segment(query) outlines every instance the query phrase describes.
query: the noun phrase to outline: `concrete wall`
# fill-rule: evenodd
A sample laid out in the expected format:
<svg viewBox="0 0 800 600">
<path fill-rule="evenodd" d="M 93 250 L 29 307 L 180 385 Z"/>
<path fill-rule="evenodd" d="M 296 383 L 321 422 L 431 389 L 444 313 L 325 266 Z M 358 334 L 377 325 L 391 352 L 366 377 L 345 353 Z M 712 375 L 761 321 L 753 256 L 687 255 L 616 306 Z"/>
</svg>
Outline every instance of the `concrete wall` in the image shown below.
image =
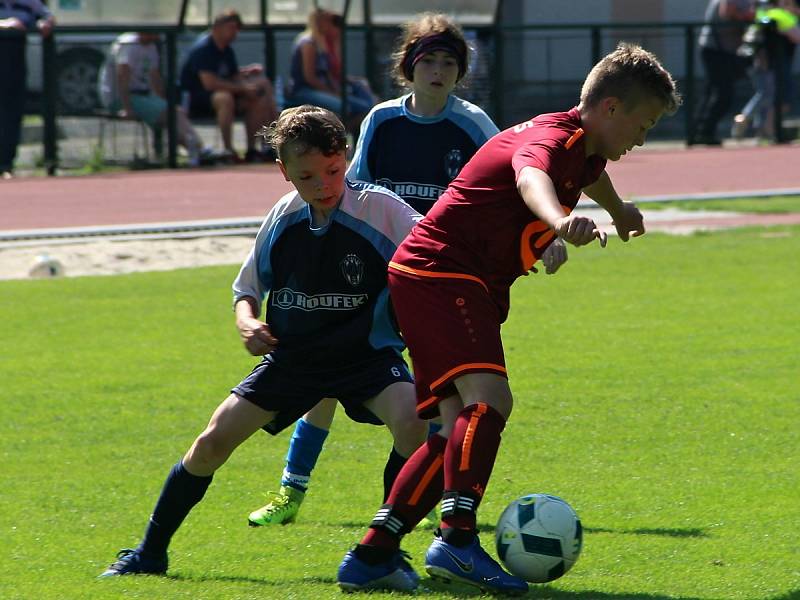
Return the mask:
<svg viewBox="0 0 800 600">
<path fill-rule="evenodd" d="M 701 0 L 505 0 L 504 24 L 604 24 L 620 22 L 702 22 L 706 2 Z M 566 81 L 582 79 L 591 67 L 591 38 L 588 30 L 532 30 L 510 33 L 507 38 L 508 55 L 516 58 L 507 61 L 506 68 L 512 73 L 517 72 L 516 78 L 525 81 Z M 640 43 L 657 54 L 669 69 L 678 77 L 684 76 L 684 29 L 658 28 L 635 30 L 628 29 L 602 30 L 602 53 L 612 50 L 618 41 L 623 39 Z M 519 55 L 526 58 L 522 61 L 518 60 Z"/>
</svg>

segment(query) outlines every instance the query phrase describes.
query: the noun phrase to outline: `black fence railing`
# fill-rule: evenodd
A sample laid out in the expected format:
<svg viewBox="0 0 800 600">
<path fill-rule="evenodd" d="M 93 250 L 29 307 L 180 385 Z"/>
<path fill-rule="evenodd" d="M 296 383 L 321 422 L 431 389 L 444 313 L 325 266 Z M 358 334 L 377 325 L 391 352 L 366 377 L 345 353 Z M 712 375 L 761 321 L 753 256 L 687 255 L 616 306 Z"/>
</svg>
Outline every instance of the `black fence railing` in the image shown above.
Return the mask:
<svg viewBox="0 0 800 600">
<path fill-rule="evenodd" d="M 564 103 L 577 99 L 580 85 L 589 69 L 621 40 L 636 41 L 654 50 L 678 80 L 684 103 L 680 111 L 682 126 L 675 136 L 690 140 L 694 137 L 698 79 L 698 60 L 697 37 L 703 22 L 590 23 L 515 25 L 497 23 L 491 26 L 466 27 L 479 51 L 484 69 L 471 75 L 471 86 L 459 94 L 482 105 L 502 128 L 535 113 L 567 108 Z M 56 52 L 57 40 L 66 40 L 89 33 L 121 33 L 127 31 L 145 31 L 159 33 L 163 41 L 163 61 L 168 108 L 167 115 L 167 163 L 171 167 L 177 166 L 177 127 L 174 108 L 179 104 L 177 84 L 179 36 L 200 29 L 182 26 L 126 24 L 110 26 L 60 26 L 42 42 L 44 145 L 44 160 L 48 173 L 54 173 L 59 162 L 56 129 L 58 86 Z M 348 41 L 342 53 L 353 53 L 343 61 L 343 71 L 358 63 L 375 88 L 389 93 L 388 52 L 399 29 L 394 26 L 348 26 Z M 285 46 L 287 37 L 302 30 L 302 25 L 272 25 L 268 27 L 246 26 L 242 30 L 260 32 L 263 36 L 263 61 L 267 76 L 274 81 L 282 72 L 276 63 L 279 42 Z M 786 92 L 780 76 L 775 97 L 775 142 L 785 141 L 782 125 L 783 100 Z M 361 45 L 355 51 L 351 38 L 357 37 Z M 521 105 L 527 111 L 520 116 Z M 534 90 L 526 96 L 525 89 Z"/>
</svg>

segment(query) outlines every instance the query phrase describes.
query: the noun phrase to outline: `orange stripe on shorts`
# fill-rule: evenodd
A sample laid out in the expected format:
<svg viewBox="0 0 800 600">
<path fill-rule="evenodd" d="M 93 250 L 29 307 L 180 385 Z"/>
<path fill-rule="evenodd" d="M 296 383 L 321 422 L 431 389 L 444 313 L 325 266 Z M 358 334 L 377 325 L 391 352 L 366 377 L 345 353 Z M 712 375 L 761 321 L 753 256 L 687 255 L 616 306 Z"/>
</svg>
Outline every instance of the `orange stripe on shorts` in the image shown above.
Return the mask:
<svg viewBox="0 0 800 600">
<path fill-rule="evenodd" d="M 437 396 L 432 396 L 418 404 L 416 409 L 418 413 L 423 411 L 435 404 L 441 399 Z"/>
<path fill-rule="evenodd" d="M 503 366 L 490 363 L 467 363 L 454 368 L 449 371 L 432 383 L 430 387 L 432 391 L 444 382 L 456 374 L 463 371 L 478 369 L 483 370 L 497 371 L 503 374 L 507 374 L 507 370 Z"/>
<path fill-rule="evenodd" d="M 429 484 L 431 480 L 436 474 L 443 464 L 443 455 L 439 454 L 427 470 L 414 490 L 408 502 L 409 505 L 416 506 L 422 494 Z"/>
<path fill-rule="evenodd" d="M 471 452 L 476 428 L 482 415 L 486 414 L 487 410 L 487 404 L 483 403 L 478 403 L 470 419 L 464 438 L 462 445 L 461 462 L 460 460 L 459 471 L 467 471 L 470 467 Z"/>
<path fill-rule="evenodd" d="M 449 272 L 436 272 L 412 268 L 390 261 L 389 264 L 389 268 L 404 273 L 414 275 L 421 277 L 432 278 L 462 279 L 476 282 L 480 285 L 488 292 L 488 286 L 479 278 L 475 276 L 461 273 Z"/>
</svg>

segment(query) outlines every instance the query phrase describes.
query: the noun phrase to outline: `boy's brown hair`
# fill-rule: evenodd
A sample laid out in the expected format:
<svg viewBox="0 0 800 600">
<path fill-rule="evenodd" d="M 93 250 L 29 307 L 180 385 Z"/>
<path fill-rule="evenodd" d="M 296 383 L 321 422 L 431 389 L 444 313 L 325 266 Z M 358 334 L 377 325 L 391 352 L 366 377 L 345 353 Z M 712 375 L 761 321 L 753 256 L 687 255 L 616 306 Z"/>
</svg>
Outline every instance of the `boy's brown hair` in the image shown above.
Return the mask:
<svg viewBox="0 0 800 600">
<path fill-rule="evenodd" d="M 646 97 L 655 98 L 661 102 L 667 114 L 673 114 L 681 104 L 682 100 L 672 76 L 660 63 L 656 56 L 637 45 L 621 42 L 614 51 L 606 56 L 594 66 L 588 75 L 582 87 L 580 99 L 581 104 L 590 107 L 597 105 L 603 99 L 609 97 L 620 98 L 627 111 Z"/>
<path fill-rule="evenodd" d="M 347 146 L 346 130 L 340 119 L 332 112 L 323 108 L 306 104 L 301 106 L 283 110 L 276 121 L 269 125 L 261 128 L 257 134 L 276 151 L 279 159 L 284 160 L 288 146 L 291 145 L 293 152 L 297 155 L 302 155 L 312 150 L 317 150 L 327 157 L 345 151 Z"/>
<path fill-rule="evenodd" d="M 402 34 L 392 55 L 393 61 L 393 73 L 395 81 L 402 86 L 406 85 L 413 80 L 413 68 L 417 60 L 423 55 L 438 50 L 446 50 L 455 56 L 459 66 L 458 81 L 467 73 L 469 65 L 469 48 L 461 28 L 443 13 L 426 12 L 403 25 Z"/>
</svg>

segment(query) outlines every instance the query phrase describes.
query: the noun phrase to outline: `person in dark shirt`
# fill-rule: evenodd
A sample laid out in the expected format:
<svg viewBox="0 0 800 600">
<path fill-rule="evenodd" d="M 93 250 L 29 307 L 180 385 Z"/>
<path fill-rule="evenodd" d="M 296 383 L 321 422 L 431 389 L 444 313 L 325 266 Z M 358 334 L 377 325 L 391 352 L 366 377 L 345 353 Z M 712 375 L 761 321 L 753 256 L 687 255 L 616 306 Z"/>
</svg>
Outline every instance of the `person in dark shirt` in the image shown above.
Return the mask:
<svg viewBox="0 0 800 600">
<path fill-rule="evenodd" d="M 10 179 L 13 175 L 14 164 L 20 139 L 26 94 L 26 31 L 38 30 L 43 37 L 49 36 L 54 24 L 54 19 L 45 5 L 39 0 L 0 0 L 0 179 Z"/>
<path fill-rule="evenodd" d="M 688 140 L 689 144 L 721 145 L 721 141 L 717 132 L 719 123 L 731 109 L 736 82 L 746 75 L 746 64 L 737 54 L 737 50 L 742 43 L 743 35 L 754 14 L 754 0 L 709 0 L 705 14 L 705 24 L 701 30 L 699 37 L 700 57 L 704 68 L 706 81 L 703 95 L 698 105 L 696 130 L 692 138 Z"/>
<path fill-rule="evenodd" d="M 263 359 L 217 408 L 209 423 L 168 476 L 139 547 L 120 551 L 118 558 L 101 576 L 147 573 L 162 574 L 168 569 L 167 549 L 173 535 L 193 507 L 202 499 L 216 470 L 223 465 L 237 447 L 261 428 L 274 435 L 295 421 L 323 398 L 336 398 L 354 421 L 387 426 L 395 442 L 385 470 L 395 476 L 409 455 L 424 441 L 427 425 L 414 414 L 414 383 L 401 353 L 404 347 L 390 314 L 387 285 L 387 263 L 397 247 L 421 216 L 394 194 L 379 187 L 345 180 L 346 131 L 333 112 L 307 105 L 286 110 L 265 134 L 277 153 L 280 171 L 297 189 L 282 198 L 268 214 L 233 286 L 236 325 L 247 351 Z M 404 556 L 398 552 L 392 559 L 400 583 L 406 581 Z M 267 293 L 266 316 L 260 320 L 261 305 Z"/>
<path fill-rule="evenodd" d="M 190 50 L 181 71 L 180 81 L 183 105 L 191 118 L 215 117 L 221 132 L 225 151 L 223 157 L 232 162 L 241 162 L 241 158 L 233 147 L 232 134 L 235 115 L 243 115 L 246 130 L 247 148 L 244 160 L 248 162 L 260 162 L 272 158 L 256 147 L 256 133 L 263 124 L 272 122 L 278 115 L 272 85 L 264 76 L 261 65 L 255 64 L 239 67 L 232 45 L 242 25 L 241 17 L 232 9 L 219 14 L 215 19 L 210 33 L 201 37 Z"/>
<path fill-rule="evenodd" d="M 680 100 L 673 80 L 654 55 L 637 46 L 622 44 L 593 67 L 582 87 L 579 105 L 568 111 L 541 115 L 501 132 L 481 147 L 398 249 L 389 264 L 389 283 L 392 303 L 412 360 L 417 394 L 417 413 L 425 420 L 440 415 L 444 427 L 411 456 L 398 476 L 387 501 L 378 511 L 361 543 L 347 553 L 339 568 L 337 581 L 344 591 L 391 586 L 397 581 L 384 579 L 398 570 L 392 560 L 400 548 L 400 540 L 441 500 L 441 524 L 425 557 L 425 570 L 433 577 L 470 584 L 488 592 L 516 594 L 527 592 L 526 582 L 505 572 L 481 547 L 476 531 L 477 511 L 484 496 L 500 445 L 501 435 L 514 403 L 508 382 L 500 330 L 508 314 L 510 285 L 519 277 L 526 274 L 557 236 L 579 247 L 597 239 L 605 246 L 606 236 L 589 217 L 572 214 L 582 191 L 610 213 L 621 241 L 644 234 L 643 217 L 633 203 L 621 201 L 605 170 L 606 160 L 618 160 L 635 146 L 640 146 L 663 114 L 675 112 Z"/>
</svg>

